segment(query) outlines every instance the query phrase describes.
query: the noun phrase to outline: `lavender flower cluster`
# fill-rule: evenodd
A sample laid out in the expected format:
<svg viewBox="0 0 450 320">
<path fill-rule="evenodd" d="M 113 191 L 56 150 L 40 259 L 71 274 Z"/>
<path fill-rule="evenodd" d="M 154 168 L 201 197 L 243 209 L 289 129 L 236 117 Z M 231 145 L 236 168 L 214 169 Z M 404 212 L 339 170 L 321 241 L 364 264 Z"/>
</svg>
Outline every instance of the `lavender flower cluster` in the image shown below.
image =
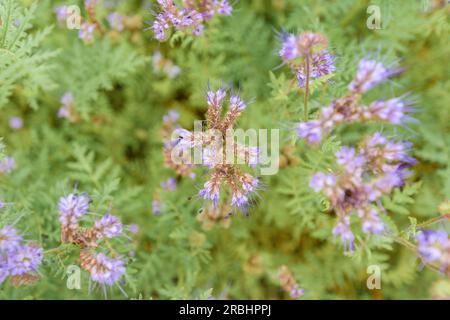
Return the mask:
<svg viewBox="0 0 450 320">
<path fill-rule="evenodd" d="M 35 282 L 39 279 L 38 272 L 38 268 L 42 261 L 43 257 L 43 251 L 41 247 L 33 243 L 24 244 L 23 238 L 19 235 L 14 227 L 8 225 L 0 229 L 0 285 L 9 275 L 12 279 L 12 282 L 17 285 L 25 283 Z"/>
<path fill-rule="evenodd" d="M 367 233 L 378 234 L 386 229 L 379 216 L 379 211 L 383 209 L 378 201 L 382 195 L 389 195 L 394 188 L 402 186 L 406 177 L 411 174 L 408 168 L 415 164 L 415 159 L 407 155 L 411 143 L 405 142 L 390 141 L 378 132 L 364 140 L 358 151 L 354 148 L 344 147 L 336 153 L 336 160 L 341 170 L 335 173 L 326 173 L 320 172 L 315 174 L 310 181 L 310 187 L 317 192 L 321 191 L 327 197 L 336 213 L 338 218 L 337 224 L 333 230 L 333 235 L 341 237 L 347 249 L 353 250 L 353 242 L 355 238 L 350 227 L 350 218 L 352 214 L 356 213 L 362 221 L 362 232 Z"/>
<path fill-rule="evenodd" d="M 232 8 L 228 0 L 204 0 L 200 1 L 194 0 L 183 0 L 183 4 L 181 9 L 177 7 L 173 0 L 157 0 L 160 9 L 160 13 L 154 13 L 156 19 L 153 23 L 152 28 L 156 39 L 162 42 L 167 40 L 168 36 L 168 31 L 172 28 L 185 32 L 190 31 L 193 35 L 197 36 L 202 34 L 204 27 L 204 23 L 212 19 L 217 14 L 229 16 L 232 12 Z"/>
<path fill-rule="evenodd" d="M 298 83 L 300 87 L 305 87 L 308 76 L 310 81 L 316 78 L 320 78 L 324 76 L 332 74 L 336 69 L 334 65 L 334 56 L 330 54 L 328 50 L 324 49 L 328 43 L 328 39 L 321 34 L 309 32 L 306 32 L 296 35 L 285 33 L 281 35 L 282 47 L 279 53 L 280 56 L 283 60 L 291 69 L 296 76 Z"/>
<path fill-rule="evenodd" d="M 102 253 L 95 254 L 93 251 L 100 246 L 100 240 L 114 238 L 123 235 L 124 227 L 119 218 L 108 213 L 99 219 L 96 219 L 93 226 L 87 229 L 80 227 L 80 220 L 88 213 L 90 202 L 89 194 L 83 193 L 73 193 L 59 199 L 59 207 L 61 230 L 61 241 L 64 243 L 70 243 L 78 245 L 81 249 L 80 258 L 82 267 L 90 273 L 92 281 L 98 283 L 103 289 L 107 286 L 111 286 L 121 279 L 125 272 L 124 262 L 121 259 L 109 258 Z"/>
<path fill-rule="evenodd" d="M 233 209 L 240 210 L 246 212 L 248 207 L 252 204 L 260 183 L 259 179 L 241 170 L 237 165 L 226 162 L 226 150 L 234 150 L 234 156 L 252 168 L 259 163 L 259 148 L 248 146 L 233 142 L 233 146 L 227 146 L 223 138 L 227 136 L 227 131 L 233 128 L 234 124 L 248 105 L 247 101 L 242 100 L 239 93 L 234 94 L 233 90 L 230 90 L 229 106 L 227 113 L 221 118 L 223 104 L 227 94 L 227 90 L 221 88 L 215 92 L 209 89 L 207 93 L 208 110 L 207 113 L 207 130 L 200 132 L 192 132 L 184 129 L 180 129 L 176 131 L 180 138 L 177 143 L 177 148 L 188 151 L 198 146 L 202 146 L 202 164 L 209 168 L 209 177 L 207 181 L 197 195 L 207 201 L 212 201 L 214 207 L 218 207 L 221 191 L 224 187 L 230 191 L 231 195 L 231 205 Z"/>
<path fill-rule="evenodd" d="M 328 106 L 321 110 L 317 119 L 306 122 L 300 123 L 297 129 L 298 136 L 306 141 L 310 144 L 314 144 L 319 142 L 337 126 L 343 124 L 359 122 L 378 121 L 391 123 L 395 125 L 403 124 L 410 118 L 407 113 L 413 111 L 411 104 L 402 97 L 398 97 L 387 100 L 378 100 L 371 103 L 367 106 L 361 106 L 361 95 L 377 85 L 385 81 L 390 77 L 400 72 L 400 69 L 394 68 L 388 68 L 378 61 L 367 59 L 363 59 L 359 63 L 357 72 L 355 78 L 348 86 L 349 93 L 345 96 L 334 101 Z"/>
<path fill-rule="evenodd" d="M 449 276 L 450 276 L 450 240 L 449 236 L 445 231 L 441 230 L 436 231 L 432 230 L 425 230 L 419 232 L 416 237 L 418 243 L 417 250 L 419 255 L 425 263 L 436 263 L 439 265 L 440 271 Z"/>
</svg>

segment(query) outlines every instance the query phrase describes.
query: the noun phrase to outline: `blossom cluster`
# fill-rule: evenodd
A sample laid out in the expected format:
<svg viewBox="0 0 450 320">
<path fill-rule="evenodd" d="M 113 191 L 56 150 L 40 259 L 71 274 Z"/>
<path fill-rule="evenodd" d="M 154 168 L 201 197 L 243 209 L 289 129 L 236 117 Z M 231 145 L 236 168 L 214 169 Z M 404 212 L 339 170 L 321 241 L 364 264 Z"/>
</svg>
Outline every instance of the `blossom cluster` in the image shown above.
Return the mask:
<svg viewBox="0 0 450 320">
<path fill-rule="evenodd" d="M 183 129 L 175 130 L 179 137 L 176 146 L 178 150 L 187 151 L 201 147 L 202 155 L 202 164 L 210 169 L 208 179 L 197 196 L 213 203 L 214 207 L 218 206 L 221 193 L 227 189 L 231 194 L 231 208 L 245 212 L 252 203 L 260 183 L 259 179 L 243 171 L 232 161 L 228 161 L 231 154 L 243 164 L 253 167 L 259 163 L 259 148 L 245 145 L 225 139 L 233 128 L 234 124 L 248 105 L 246 101 L 242 100 L 239 93 L 235 94 L 233 90 L 230 90 L 229 107 L 225 115 L 221 116 L 224 101 L 227 95 L 227 90 L 221 88 L 215 92 L 209 89 L 207 93 L 208 110 L 206 118 L 207 130 L 193 132 Z M 189 155 L 189 151 L 183 153 Z"/>
<path fill-rule="evenodd" d="M 357 72 L 355 78 L 348 86 L 349 93 L 345 96 L 336 100 L 332 101 L 330 105 L 321 109 L 317 119 L 301 123 L 297 128 L 297 132 L 299 137 L 306 140 L 310 144 L 314 144 L 319 142 L 337 126 L 346 123 L 364 122 L 373 121 L 387 122 L 396 125 L 402 124 L 409 119 L 407 113 L 413 111 L 411 104 L 402 97 L 397 97 L 387 100 L 378 100 L 371 103 L 367 106 L 361 106 L 361 95 L 379 84 L 385 81 L 390 77 L 400 72 L 399 68 L 388 68 L 378 61 L 369 59 L 363 59 L 359 63 Z"/>
<path fill-rule="evenodd" d="M 105 32 L 99 18 L 98 18 L 96 9 L 98 2 L 97 0 L 85 0 L 84 4 L 87 15 L 87 19 L 80 19 L 81 24 L 78 36 L 81 39 L 86 43 L 92 43 L 94 40 L 95 32 L 98 31 L 101 33 Z M 106 20 L 108 23 L 111 33 L 120 33 L 126 30 L 131 31 L 135 31 L 140 29 L 142 25 L 141 20 L 139 16 L 129 16 L 123 15 L 117 12 L 112 12 L 107 15 Z M 67 22 L 67 21 L 74 12 L 71 12 L 70 7 L 66 5 L 55 7 L 56 18 L 58 22 L 61 26 Z"/>
<path fill-rule="evenodd" d="M 60 215 L 59 219 L 61 226 L 61 239 L 62 243 L 70 243 L 78 245 L 81 249 L 80 256 L 81 266 L 91 274 L 91 280 L 99 284 L 104 290 L 106 286 L 111 286 L 116 283 L 121 279 L 125 272 L 124 262 L 119 258 L 110 258 L 101 253 L 96 253 L 93 251 L 100 246 L 102 239 L 109 239 L 121 236 L 123 235 L 124 227 L 119 218 L 107 212 L 101 219 L 96 219 L 92 227 L 88 228 L 84 228 L 80 227 L 80 220 L 89 213 L 90 199 L 87 193 L 72 193 L 60 198 L 58 206 Z"/>
<path fill-rule="evenodd" d="M 382 195 L 389 195 L 394 188 L 402 186 L 406 177 L 410 174 L 408 168 L 415 164 L 415 159 L 407 155 L 411 143 L 400 141 L 389 140 L 379 133 L 375 134 L 366 138 L 358 149 L 348 147 L 344 147 L 336 153 L 336 162 L 341 168 L 338 172 L 328 173 L 318 172 L 312 178 L 309 185 L 317 192 L 322 191 L 330 202 L 338 217 L 338 221 L 333 231 L 334 236 L 340 236 L 346 247 L 351 251 L 353 247 L 354 236 L 350 227 L 350 216 L 355 213 L 360 217 L 362 224 L 362 231 L 366 233 L 379 234 L 385 229 L 378 212 L 382 209 L 378 201 Z"/>
<path fill-rule="evenodd" d="M 423 230 L 418 233 L 416 237 L 418 243 L 417 250 L 419 255 L 425 263 L 437 263 L 439 266 L 441 272 L 450 276 L 450 240 L 449 236 L 445 231 L 441 230 L 436 231 L 432 230 Z"/>
<path fill-rule="evenodd" d="M 296 76 L 298 83 L 300 87 L 305 87 L 307 78 L 311 81 L 316 78 L 320 78 L 324 76 L 332 74 L 336 69 L 334 65 L 334 57 L 326 48 L 329 40 L 321 34 L 309 32 L 305 32 L 298 35 L 296 35 L 285 33 L 281 35 L 282 47 L 279 53 L 280 56 L 283 60 L 291 69 Z"/>
<path fill-rule="evenodd" d="M 16 162 L 14 158 L 10 156 L 7 156 L 0 160 L 0 174 L 3 174 L 11 172 L 16 166 Z"/>
<path fill-rule="evenodd" d="M 295 279 L 292 273 L 286 265 L 282 265 L 279 270 L 279 278 L 280 284 L 284 291 L 288 293 L 289 294 L 291 298 L 296 299 L 304 295 L 304 289 L 300 288 Z"/>
<path fill-rule="evenodd" d="M 33 242 L 25 244 L 23 238 L 19 235 L 14 227 L 8 225 L 0 229 L 0 285 L 10 275 L 13 284 L 18 285 L 35 282 L 39 279 L 38 268 L 42 261 L 43 257 L 43 249 Z"/>
<path fill-rule="evenodd" d="M 157 0 L 160 11 L 159 13 L 154 13 L 155 17 L 152 27 L 155 37 L 159 41 L 166 41 L 168 37 L 168 31 L 172 28 L 185 32 L 190 31 L 193 35 L 197 36 L 202 34 L 204 27 L 204 23 L 212 19 L 217 14 L 229 16 L 232 12 L 232 8 L 228 0 L 183 0 L 182 8 L 177 7 L 173 0 Z"/>
</svg>

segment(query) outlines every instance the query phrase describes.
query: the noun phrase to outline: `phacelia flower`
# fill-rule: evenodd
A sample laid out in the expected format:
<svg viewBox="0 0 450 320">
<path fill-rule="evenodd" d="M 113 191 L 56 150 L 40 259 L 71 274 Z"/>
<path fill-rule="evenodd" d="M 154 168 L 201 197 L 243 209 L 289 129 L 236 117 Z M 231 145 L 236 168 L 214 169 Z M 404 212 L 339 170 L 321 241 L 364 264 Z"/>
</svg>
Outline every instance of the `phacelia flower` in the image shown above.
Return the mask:
<svg viewBox="0 0 450 320">
<path fill-rule="evenodd" d="M 111 238 L 116 237 L 121 235 L 122 234 L 123 226 L 119 218 L 108 213 L 108 214 L 104 215 L 100 220 L 96 220 L 94 226 L 94 228 L 96 232 L 97 238 L 104 238 L 102 237 Z"/>
<path fill-rule="evenodd" d="M 112 29 L 118 31 L 118 32 L 122 32 L 124 29 L 124 18 L 121 14 L 114 12 L 110 14 L 109 14 L 107 18 L 108 21 Z"/>
<path fill-rule="evenodd" d="M 5 157 L 0 161 L 0 173 L 4 173 L 3 174 L 11 172 L 16 166 L 16 162 L 14 158 L 9 156 Z"/>
<path fill-rule="evenodd" d="M 319 78 L 328 75 L 332 74 L 336 69 L 334 65 L 334 56 L 330 54 L 327 50 L 323 50 L 323 51 L 316 53 L 311 56 L 310 69 L 310 81 L 316 78 Z M 296 69 L 297 80 L 300 87 L 304 87 L 307 78 L 304 63 Z"/>
<path fill-rule="evenodd" d="M 229 16 L 232 12 L 232 8 L 228 1 L 229 0 L 205 0 L 200 2 L 189 0 L 184 0 L 182 8 L 178 8 L 172 0 L 157 0 L 160 11 L 159 13 L 154 13 L 155 19 L 151 28 L 153 30 L 155 37 L 158 41 L 166 41 L 171 28 L 185 32 L 189 31 L 192 35 L 197 36 L 202 35 L 204 27 L 204 22 L 209 21 L 216 14 Z"/>
<path fill-rule="evenodd" d="M 96 28 L 96 24 L 86 22 L 82 24 L 82 25 L 78 35 L 80 39 L 81 39 L 86 43 L 92 43 L 94 39 L 94 32 Z"/>
<path fill-rule="evenodd" d="M 43 258 L 43 252 L 42 248 L 36 246 L 30 245 L 21 245 L 14 251 L 9 253 L 8 260 L 8 266 L 10 270 L 10 275 L 15 276 L 22 276 L 31 272 L 37 272 L 38 267 L 41 263 Z"/>
<path fill-rule="evenodd" d="M 437 231 L 431 230 L 423 230 L 418 233 L 416 237 L 418 244 L 417 249 L 418 253 L 425 263 L 437 263 L 439 266 L 441 271 L 447 274 L 450 274 L 450 239 L 448 235 L 445 231 L 441 230 Z"/>
<path fill-rule="evenodd" d="M 22 236 L 18 235 L 16 229 L 11 226 L 5 226 L 4 228 L 0 229 L 0 252 L 10 252 L 15 250 L 20 244 L 22 240 Z"/>
<path fill-rule="evenodd" d="M 163 182 L 162 181 L 160 185 L 164 190 L 171 191 L 175 191 L 177 186 L 176 179 L 174 178 L 169 178 L 169 179 Z"/>
<path fill-rule="evenodd" d="M 55 11 L 58 23 L 61 25 L 65 24 L 68 16 L 68 7 L 64 5 L 63 6 L 59 6 L 55 8 Z"/>
<path fill-rule="evenodd" d="M 305 32 L 296 36 L 288 33 L 281 34 L 282 46 L 279 55 L 296 76 L 299 86 L 304 88 L 307 77 L 311 81 L 316 78 L 319 78 L 331 74 L 335 71 L 334 60 L 334 56 L 325 49 L 328 44 L 328 39 L 324 36 L 320 34 L 311 32 Z"/>
<path fill-rule="evenodd" d="M 202 147 L 202 165 L 207 166 L 210 172 L 209 178 L 199 192 L 198 197 L 211 202 L 217 208 L 222 190 L 229 189 L 231 198 L 230 203 L 234 209 L 245 212 L 252 203 L 259 184 L 259 180 L 242 171 L 237 164 L 253 167 L 259 163 L 259 148 L 240 144 L 232 141 L 231 145 L 227 145 L 229 139 L 222 139 L 228 136 L 235 123 L 242 113 L 248 106 L 248 102 L 242 99 L 239 93 L 235 93 L 231 89 L 228 110 L 222 118 L 223 105 L 226 100 L 227 91 L 222 88 L 214 92 L 209 88 L 207 92 L 207 99 L 208 109 L 206 117 L 207 131 L 193 132 L 183 129 L 178 129 L 179 140 L 176 145 L 177 149 L 189 151 L 195 147 Z M 234 159 L 228 159 L 231 153 Z"/>
<path fill-rule="evenodd" d="M 70 242 L 74 241 L 73 237 L 76 237 L 76 233 L 78 229 L 78 225 L 80 218 L 86 214 L 89 208 L 90 200 L 89 196 L 85 193 L 77 194 L 72 193 L 67 196 L 63 197 L 59 199 L 58 207 L 60 215 L 59 220 L 61 224 L 61 237 L 63 242 Z"/>
<path fill-rule="evenodd" d="M 111 286 L 118 282 L 122 278 L 126 271 L 124 262 L 122 260 L 110 258 L 102 253 L 98 253 L 95 257 L 90 265 L 89 264 L 88 271 L 90 272 L 92 281 L 99 283 L 102 286 Z"/>
<path fill-rule="evenodd" d="M 14 130 L 18 130 L 22 128 L 23 126 L 23 119 L 20 117 L 11 117 L 9 120 L 9 124 L 10 128 Z"/>
<path fill-rule="evenodd" d="M 80 194 L 69 194 L 68 196 L 60 198 L 58 206 L 60 214 L 60 222 L 65 225 L 68 225 L 73 223 L 77 223 L 79 218 L 86 214 L 89 208 L 90 201 L 89 197 L 85 192 Z"/>
<path fill-rule="evenodd" d="M 349 251 L 353 251 L 353 243 L 355 238 L 350 228 L 350 217 L 346 216 L 345 216 L 338 221 L 332 232 L 334 236 L 340 236 L 344 244 L 344 248 Z"/>
<path fill-rule="evenodd" d="M 322 192 L 329 201 L 339 220 L 333 231 L 333 235 L 341 237 L 346 247 L 351 250 L 353 246 L 354 236 L 350 228 L 350 217 L 354 212 L 361 218 L 363 233 L 379 234 L 384 231 L 385 227 L 381 220 L 377 207 L 381 205 L 379 201 L 382 195 L 390 195 L 394 189 L 403 185 L 405 179 L 409 174 L 408 168 L 415 164 L 415 159 L 407 155 L 410 143 L 390 141 L 378 132 L 364 140 L 358 149 L 343 146 L 336 154 L 336 162 L 341 167 L 341 171 L 329 173 L 318 172 L 310 179 L 310 187 L 316 192 Z"/>
<path fill-rule="evenodd" d="M 14 285 L 20 285 L 26 283 L 31 283 L 39 279 L 37 275 L 38 268 L 42 261 L 43 257 L 43 250 L 35 244 L 23 244 L 23 239 L 12 226 L 7 225 L 0 229 L 0 285 L 7 277 L 11 276 Z"/>
<path fill-rule="evenodd" d="M 386 70 L 381 63 L 374 61 L 368 62 L 362 59 L 361 66 L 365 66 L 365 72 L 359 70 L 355 78 L 349 86 L 349 93 L 345 96 L 331 102 L 330 105 L 321 109 L 316 119 L 298 124 L 297 131 L 298 137 L 304 139 L 310 144 L 318 143 L 336 127 L 342 124 L 347 124 L 359 122 L 385 122 L 397 125 L 404 123 L 411 119 L 407 114 L 414 110 L 409 102 L 403 97 L 398 97 L 387 100 L 380 100 L 373 102 L 367 106 L 361 105 L 361 95 L 372 87 L 390 77 L 398 73 L 398 69 L 394 70 Z M 317 70 L 312 66 L 312 73 L 315 73 L 310 75 L 313 79 L 317 75 L 325 74 L 327 67 L 324 67 L 324 72 Z M 299 79 L 301 84 L 304 84 L 305 77 L 302 74 Z M 305 70 L 302 66 L 296 69 L 301 73 Z M 330 70 L 334 71 L 334 67 L 330 66 Z M 328 65 L 325 62 L 323 66 Z"/>
<path fill-rule="evenodd" d="M 349 85 L 348 89 L 353 92 L 363 93 L 371 89 L 382 82 L 386 80 L 397 72 L 398 70 L 393 69 L 389 69 L 380 62 L 373 60 L 365 58 L 360 61 L 358 66 L 357 73 L 355 78 Z"/>
<path fill-rule="evenodd" d="M 288 33 L 283 33 L 281 36 L 282 43 L 282 47 L 279 54 L 283 60 L 287 63 L 291 60 L 309 55 L 311 55 L 315 51 L 322 49 L 328 45 L 328 39 L 324 36 L 318 33 L 309 32 L 305 32 L 296 36 Z"/>
</svg>

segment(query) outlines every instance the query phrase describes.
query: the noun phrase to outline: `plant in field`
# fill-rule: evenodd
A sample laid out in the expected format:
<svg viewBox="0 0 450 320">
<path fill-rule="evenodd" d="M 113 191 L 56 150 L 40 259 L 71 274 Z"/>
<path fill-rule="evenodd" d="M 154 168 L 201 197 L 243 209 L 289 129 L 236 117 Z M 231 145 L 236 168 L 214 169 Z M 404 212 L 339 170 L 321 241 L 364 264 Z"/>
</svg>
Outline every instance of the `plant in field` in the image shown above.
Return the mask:
<svg viewBox="0 0 450 320">
<path fill-rule="evenodd" d="M 157 40 L 162 42 L 167 40 L 169 35 L 169 31 L 172 27 L 177 30 L 184 32 L 188 31 L 197 37 L 203 33 L 204 23 L 212 19 L 217 14 L 230 16 L 232 12 L 232 7 L 227 0 L 183 0 L 183 4 L 181 9 L 177 6 L 173 0 L 157 0 L 159 6 L 160 12 L 154 13 L 155 19 L 151 27 Z"/>
<path fill-rule="evenodd" d="M 208 110 L 206 117 L 207 131 L 193 132 L 183 129 L 175 130 L 180 137 L 176 144 L 176 152 L 181 151 L 182 156 L 187 151 L 192 150 L 196 151 L 199 146 L 201 150 L 201 163 L 209 169 L 208 179 L 198 194 L 199 197 L 212 202 L 215 208 L 219 205 L 221 194 L 225 194 L 227 189 L 230 194 L 232 208 L 247 212 L 248 207 L 254 202 L 254 198 L 260 185 L 259 179 L 241 170 L 235 161 L 253 167 L 257 165 L 259 160 L 259 151 L 257 147 L 248 146 L 235 142 L 232 135 L 234 125 L 248 105 L 246 101 L 242 100 L 239 93 L 235 94 L 230 88 L 229 106 L 226 113 L 222 119 L 223 104 L 227 95 L 227 91 L 221 88 L 215 92 L 209 89 L 207 93 Z"/>
</svg>

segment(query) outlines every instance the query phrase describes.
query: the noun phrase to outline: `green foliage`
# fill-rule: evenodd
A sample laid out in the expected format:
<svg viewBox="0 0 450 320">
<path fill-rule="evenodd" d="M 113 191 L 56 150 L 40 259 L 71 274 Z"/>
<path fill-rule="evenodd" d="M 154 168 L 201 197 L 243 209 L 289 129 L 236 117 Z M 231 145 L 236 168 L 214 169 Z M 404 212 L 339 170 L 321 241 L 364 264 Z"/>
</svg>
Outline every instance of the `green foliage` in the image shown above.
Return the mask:
<svg viewBox="0 0 450 320">
<path fill-rule="evenodd" d="M 58 24 L 53 9 L 65 1 L 38 1 L 0 0 L 0 157 L 13 156 L 18 164 L 12 172 L 0 175 L 0 201 L 7 203 L 0 211 L 0 227 L 13 223 L 24 237 L 42 244 L 45 252 L 40 281 L 34 285 L 15 287 L 9 282 L 0 285 L 0 299 L 102 299 L 101 292 L 88 293 L 89 274 L 82 271 L 81 290 L 71 290 L 66 287 L 68 265 L 78 265 L 79 247 L 61 243 L 57 204 L 59 198 L 76 188 L 92 196 L 92 211 L 99 215 L 110 209 L 127 224 L 138 224 L 139 232 L 131 237 L 131 244 L 119 243 L 127 263 L 125 291 L 131 299 L 200 299 L 223 297 L 241 299 L 289 299 L 289 295 L 281 290 L 278 275 L 279 266 L 287 264 L 308 299 L 426 299 L 448 292 L 448 279 L 429 269 L 419 270 L 420 262 L 414 251 L 414 236 L 422 221 L 438 216 L 438 206 L 450 198 L 450 68 L 446 60 L 450 53 L 448 7 L 424 12 L 419 1 L 295 0 L 254 0 L 235 2 L 233 16 L 213 19 L 199 38 L 176 32 L 167 43 L 158 43 L 142 25 L 132 32 L 115 33 L 108 29 L 106 7 L 98 11 L 105 33 L 96 35 L 93 43 L 85 44 L 78 37 L 78 30 L 70 30 Z M 335 170 L 334 152 L 342 145 L 354 144 L 380 126 L 343 125 L 319 146 L 313 147 L 295 139 L 292 128 L 303 119 L 303 90 L 298 88 L 291 73 L 278 57 L 279 43 L 276 33 L 284 29 L 294 32 L 312 30 L 328 35 L 331 50 L 337 57 L 335 74 L 313 81 L 309 105 L 311 118 L 332 100 L 345 94 L 356 69 L 357 61 L 372 51 L 389 61 L 398 60 L 407 70 L 390 84 L 373 90 L 367 98 L 374 99 L 410 93 L 417 101 L 415 117 L 418 121 L 403 128 L 382 127 L 387 135 L 412 141 L 414 156 L 419 162 L 407 184 L 381 200 L 386 212 L 382 219 L 390 232 L 381 236 L 369 236 L 355 229 L 355 253 L 347 254 L 332 232 L 336 217 L 328 201 L 309 188 L 309 181 L 314 172 Z M 248 218 L 237 215 L 215 223 L 211 230 L 201 224 L 203 203 L 195 197 L 204 182 L 203 170 L 196 170 L 196 180 L 178 177 L 176 192 L 163 191 L 159 184 L 176 174 L 163 165 L 161 131 L 162 116 L 172 109 L 179 111 L 181 127 L 192 128 L 194 119 L 203 119 L 206 108 L 205 89 L 209 80 L 215 89 L 219 84 L 240 86 L 244 98 L 256 98 L 243 114 L 240 126 L 244 128 L 279 128 L 282 165 L 277 175 L 261 177 L 265 186 Z M 151 57 L 155 50 L 181 68 L 181 74 L 173 79 L 152 69 Z M 142 1 L 119 1 L 116 11 L 143 20 L 152 18 Z M 57 117 L 61 96 L 72 91 L 78 117 L 73 121 Z M 367 7 L 371 4 L 380 5 L 383 29 L 371 30 L 366 27 Z M 382 290 L 369 290 L 366 286 L 369 265 L 378 265 L 382 272 Z M 15 131 L 7 125 L 11 116 L 21 116 L 24 127 Z M 161 202 L 161 214 L 153 213 L 152 202 L 155 198 Z M 112 298 L 124 299 L 120 291 L 114 290 Z"/>
</svg>

